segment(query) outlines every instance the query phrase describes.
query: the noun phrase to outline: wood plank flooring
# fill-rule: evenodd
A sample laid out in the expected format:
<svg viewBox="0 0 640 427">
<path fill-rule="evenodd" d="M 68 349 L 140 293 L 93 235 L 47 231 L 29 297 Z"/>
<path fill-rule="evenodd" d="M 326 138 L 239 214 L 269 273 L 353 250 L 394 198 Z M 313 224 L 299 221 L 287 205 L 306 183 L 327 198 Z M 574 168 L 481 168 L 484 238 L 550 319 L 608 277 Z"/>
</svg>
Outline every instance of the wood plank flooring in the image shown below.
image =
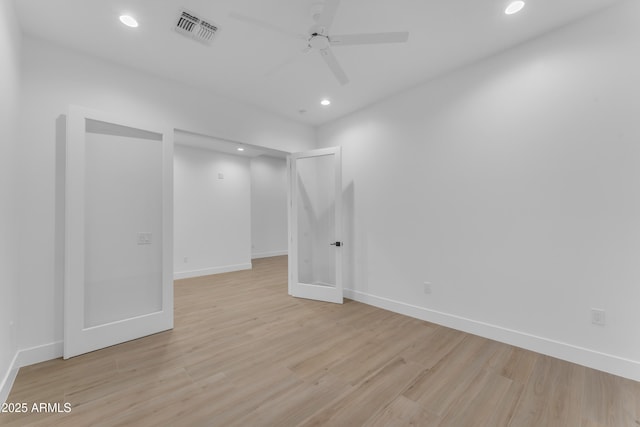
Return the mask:
<svg viewBox="0 0 640 427">
<path fill-rule="evenodd" d="M 0 426 L 307 426 L 561 426 L 592 427 L 640 425 L 640 384 L 587 368 L 354 302 L 336 305 L 292 298 L 287 295 L 286 256 L 255 260 L 253 270 L 175 281 L 175 329 L 64 361 L 59 359 L 21 369 L 7 402 L 70 402 L 73 408 L 69 414 L 0 414 Z"/>
</svg>

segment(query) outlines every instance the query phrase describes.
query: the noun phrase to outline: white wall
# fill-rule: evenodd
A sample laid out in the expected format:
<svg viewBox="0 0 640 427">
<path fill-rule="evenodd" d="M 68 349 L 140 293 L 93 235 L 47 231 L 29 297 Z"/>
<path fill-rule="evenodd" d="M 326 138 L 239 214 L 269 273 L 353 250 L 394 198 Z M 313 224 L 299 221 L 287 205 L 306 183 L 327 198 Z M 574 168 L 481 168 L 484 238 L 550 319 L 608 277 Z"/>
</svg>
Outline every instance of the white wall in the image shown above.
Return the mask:
<svg viewBox="0 0 640 427">
<path fill-rule="evenodd" d="M 176 145 L 174 155 L 174 278 L 193 277 L 251 268 L 251 178 L 248 158 L 202 149 Z"/>
<path fill-rule="evenodd" d="M 287 165 L 285 159 L 266 156 L 259 156 L 251 159 L 251 224 L 252 258 L 258 258 L 288 254 L 287 183 Z"/>
<path fill-rule="evenodd" d="M 18 178 L 17 153 L 20 139 L 17 123 L 21 90 L 20 85 L 20 76 L 21 66 L 20 62 L 21 40 L 20 30 L 17 25 L 13 2 L 9 0 L 1 0 L 0 5 L 0 66 L 0 273 L 0 403 L 5 401 L 9 389 L 5 385 L 11 383 L 15 371 L 11 372 L 11 365 L 17 353 L 17 337 L 16 333 L 17 321 L 18 291 L 19 275 L 17 257 L 19 244 L 17 207 L 19 203 L 19 191 L 22 184 Z"/>
<path fill-rule="evenodd" d="M 62 283 L 63 247 L 61 228 L 64 216 L 62 193 L 64 186 L 63 152 L 61 148 L 64 134 L 60 130 L 59 116 L 65 113 L 70 103 L 98 110 L 134 116 L 143 121 L 162 122 L 173 127 L 232 140 L 288 151 L 307 150 L 315 145 L 315 136 L 312 128 L 215 95 L 203 96 L 202 92 L 177 83 L 58 47 L 43 41 L 25 38 L 23 70 L 24 89 L 21 113 L 21 150 L 26 162 L 22 169 L 27 180 L 22 194 L 24 203 L 21 215 L 25 225 L 21 233 L 22 250 L 20 256 L 21 285 L 20 322 L 20 348 L 38 347 L 32 361 L 59 355 L 63 334 Z"/>
<path fill-rule="evenodd" d="M 344 198 L 348 213 L 345 223 L 345 283 L 354 298 L 640 380 L 640 309 L 640 84 L 640 3 L 628 1 L 600 14 L 392 98 L 319 129 L 320 146 L 343 146 Z M 590 308 L 606 309 L 606 326 L 593 326 L 590 319 Z M 423 292 L 423 281 L 432 282 L 432 295 Z"/>
</svg>

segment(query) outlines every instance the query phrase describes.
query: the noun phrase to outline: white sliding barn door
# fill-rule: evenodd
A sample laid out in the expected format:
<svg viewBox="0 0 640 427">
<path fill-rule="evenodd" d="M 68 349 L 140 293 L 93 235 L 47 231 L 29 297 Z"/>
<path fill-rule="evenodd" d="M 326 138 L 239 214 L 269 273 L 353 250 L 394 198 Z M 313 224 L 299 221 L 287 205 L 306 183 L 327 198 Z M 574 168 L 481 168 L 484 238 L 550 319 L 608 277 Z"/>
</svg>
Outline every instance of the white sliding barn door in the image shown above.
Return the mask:
<svg viewBox="0 0 640 427">
<path fill-rule="evenodd" d="M 173 130 L 78 107 L 71 106 L 67 118 L 66 210 L 64 340 L 64 359 L 173 328 L 173 301 L 172 258 Z"/>
</svg>

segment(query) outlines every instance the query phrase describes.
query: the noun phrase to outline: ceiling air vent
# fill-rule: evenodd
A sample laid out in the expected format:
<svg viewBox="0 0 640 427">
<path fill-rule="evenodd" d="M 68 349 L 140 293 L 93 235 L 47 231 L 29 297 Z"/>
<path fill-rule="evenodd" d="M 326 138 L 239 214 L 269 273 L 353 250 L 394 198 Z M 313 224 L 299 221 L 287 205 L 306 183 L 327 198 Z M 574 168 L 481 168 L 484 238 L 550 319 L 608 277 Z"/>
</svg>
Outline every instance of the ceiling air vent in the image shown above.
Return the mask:
<svg viewBox="0 0 640 427">
<path fill-rule="evenodd" d="M 214 35 L 218 31 L 218 27 L 194 15 L 193 13 L 183 10 L 179 16 L 175 28 L 176 31 L 188 37 L 201 42 L 201 43 L 209 45 L 213 40 Z"/>
</svg>

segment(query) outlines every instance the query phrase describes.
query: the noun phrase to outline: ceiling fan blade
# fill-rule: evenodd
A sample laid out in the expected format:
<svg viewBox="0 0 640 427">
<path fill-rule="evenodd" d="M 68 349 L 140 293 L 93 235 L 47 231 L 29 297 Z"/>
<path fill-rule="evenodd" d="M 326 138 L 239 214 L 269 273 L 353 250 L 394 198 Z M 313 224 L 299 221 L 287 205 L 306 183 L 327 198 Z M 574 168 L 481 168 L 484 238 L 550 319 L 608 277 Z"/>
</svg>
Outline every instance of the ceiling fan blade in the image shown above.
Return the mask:
<svg viewBox="0 0 640 427">
<path fill-rule="evenodd" d="M 340 0 L 325 0 L 323 10 L 318 20 L 317 24 L 320 26 L 325 28 L 325 35 L 326 35 L 333 22 L 336 13 L 340 2 Z"/>
<path fill-rule="evenodd" d="M 312 49 L 310 48 L 306 48 L 291 56 L 284 61 L 277 65 L 272 68 L 263 75 L 268 78 L 275 74 L 286 67 L 293 63 Z"/>
<path fill-rule="evenodd" d="M 240 13 L 235 12 L 231 12 L 229 15 L 230 18 L 257 26 L 293 38 L 307 40 L 307 36 L 285 29 L 278 26 L 261 20 L 250 16 L 244 15 Z"/>
<path fill-rule="evenodd" d="M 318 50 L 321 56 L 333 73 L 334 75 L 341 85 L 348 84 L 349 80 L 346 74 L 338 62 L 333 53 L 329 48 Z"/>
<path fill-rule="evenodd" d="M 330 36 L 330 45 L 335 46 L 355 45 L 370 44 L 397 43 L 402 43 L 408 40 L 409 32 L 386 32 L 384 33 L 370 33 L 358 34 L 336 35 Z"/>
</svg>

